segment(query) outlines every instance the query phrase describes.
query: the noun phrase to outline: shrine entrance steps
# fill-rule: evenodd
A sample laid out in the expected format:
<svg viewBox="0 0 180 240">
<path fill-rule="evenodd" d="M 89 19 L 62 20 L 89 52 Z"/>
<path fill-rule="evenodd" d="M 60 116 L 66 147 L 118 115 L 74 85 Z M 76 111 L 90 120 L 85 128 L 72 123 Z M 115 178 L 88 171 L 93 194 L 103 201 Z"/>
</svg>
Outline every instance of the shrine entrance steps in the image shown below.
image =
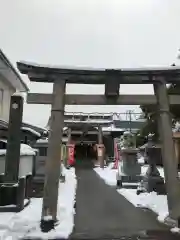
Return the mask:
<svg viewBox="0 0 180 240">
<path fill-rule="evenodd" d="M 135 207 L 129 202 L 112 187 L 106 185 L 102 179 L 91 169 L 76 168 L 76 173 L 78 182 L 77 185 L 76 206 L 75 223 L 74 231 L 69 239 L 115 239 L 122 239 L 122 237 L 129 237 L 133 235 L 139 236 L 141 234 L 146 232 L 162 233 L 168 236 L 167 239 L 164 235 L 163 240 L 167 240 L 176 239 L 175 237 L 171 238 L 172 234 L 169 232 L 169 228 L 164 225 L 159 223 L 156 219 L 156 216 L 152 213 L 139 208 Z M 140 238 L 124 238 L 127 239 L 142 239 Z M 155 238 L 146 238 L 149 239 L 157 239 Z"/>
</svg>

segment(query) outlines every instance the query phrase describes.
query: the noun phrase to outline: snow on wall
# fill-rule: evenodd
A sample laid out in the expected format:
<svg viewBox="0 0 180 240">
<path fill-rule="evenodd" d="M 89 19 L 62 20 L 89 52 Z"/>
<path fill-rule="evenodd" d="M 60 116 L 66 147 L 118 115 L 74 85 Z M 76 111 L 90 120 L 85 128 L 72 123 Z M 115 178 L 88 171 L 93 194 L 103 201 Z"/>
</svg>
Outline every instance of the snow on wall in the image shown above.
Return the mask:
<svg viewBox="0 0 180 240">
<path fill-rule="evenodd" d="M 36 154 L 35 150 L 28 145 L 24 144 L 21 144 L 20 155 L 24 155 L 28 156 L 28 155 L 32 156 L 30 155 L 35 155 Z M 6 155 L 6 149 L 0 149 L 0 157 L 2 155 Z"/>
</svg>

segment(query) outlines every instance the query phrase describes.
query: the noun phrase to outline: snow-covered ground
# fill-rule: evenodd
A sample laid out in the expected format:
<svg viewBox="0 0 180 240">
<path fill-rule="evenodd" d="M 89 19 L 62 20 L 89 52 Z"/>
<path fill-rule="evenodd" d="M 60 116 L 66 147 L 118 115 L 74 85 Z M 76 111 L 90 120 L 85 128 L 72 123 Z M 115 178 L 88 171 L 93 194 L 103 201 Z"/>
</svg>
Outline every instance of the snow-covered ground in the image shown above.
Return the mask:
<svg viewBox="0 0 180 240">
<path fill-rule="evenodd" d="M 150 209 L 155 212 L 158 216 L 158 220 L 163 223 L 165 219 L 168 215 L 168 212 L 167 199 L 166 195 L 158 195 L 154 192 L 148 193 L 142 193 L 139 195 L 136 194 L 136 189 L 129 189 L 129 186 L 128 189 L 126 188 L 117 189 L 118 193 L 122 195 L 135 206 L 137 207 L 141 207 Z M 103 169 L 99 168 L 100 167 L 94 168 L 96 172 L 106 183 L 107 184 L 111 186 L 116 186 L 116 178 L 117 170 L 113 169 L 112 168 L 112 164 L 110 164 L 110 165 Z M 141 174 L 143 175 L 146 173 L 148 166 L 147 167 L 146 165 L 141 167 Z M 161 176 L 164 177 L 164 172 L 162 167 L 158 168 Z"/>
<path fill-rule="evenodd" d="M 57 225 L 54 230 L 47 233 L 42 233 L 40 229 L 40 224 L 42 205 L 42 198 L 35 198 L 31 199 L 31 203 L 24 210 L 19 213 L 0 213 L 0 240 L 13 240 L 20 239 L 24 237 L 34 239 L 42 239 L 63 238 L 67 238 L 71 233 L 73 229 L 74 223 L 74 217 L 75 211 L 74 207 L 76 191 L 77 180 L 76 179 L 74 168 L 68 169 L 70 170 L 63 169 L 64 173 L 65 173 L 66 179 L 65 183 L 60 183 L 59 190 L 58 208 L 57 215 L 58 221 Z"/>
</svg>

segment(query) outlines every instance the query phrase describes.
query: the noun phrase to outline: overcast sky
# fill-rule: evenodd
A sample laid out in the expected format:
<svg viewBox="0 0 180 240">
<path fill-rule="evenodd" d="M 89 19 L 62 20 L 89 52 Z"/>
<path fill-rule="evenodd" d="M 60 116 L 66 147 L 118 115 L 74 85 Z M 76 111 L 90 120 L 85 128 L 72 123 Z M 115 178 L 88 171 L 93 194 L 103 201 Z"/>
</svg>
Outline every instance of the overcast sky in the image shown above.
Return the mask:
<svg viewBox="0 0 180 240">
<path fill-rule="evenodd" d="M 180 47 L 180 0 L 0 0 L 0 47 L 14 65 L 20 60 L 30 61 L 47 64 L 111 68 L 153 66 L 169 65 L 176 61 L 177 52 Z M 36 105 L 29 105 L 25 104 L 24 111 L 24 120 L 31 123 L 45 126 L 50 113 L 50 106 Z M 81 106 L 67 106 L 66 111 L 107 112 L 115 111 L 123 113 L 126 109 L 135 108 L 132 106 L 118 106 L 114 107 L 106 106 L 93 107 Z M 92 94 L 103 93 L 103 87 L 97 86 L 72 86 L 67 86 L 68 93 L 88 93 Z M 125 93 L 144 94 L 153 92 L 152 86 L 134 85 L 123 85 L 121 88 L 121 93 Z M 29 87 L 31 92 L 51 92 L 52 88 L 51 84 L 30 83 L 26 77 L 22 75 Z"/>
</svg>

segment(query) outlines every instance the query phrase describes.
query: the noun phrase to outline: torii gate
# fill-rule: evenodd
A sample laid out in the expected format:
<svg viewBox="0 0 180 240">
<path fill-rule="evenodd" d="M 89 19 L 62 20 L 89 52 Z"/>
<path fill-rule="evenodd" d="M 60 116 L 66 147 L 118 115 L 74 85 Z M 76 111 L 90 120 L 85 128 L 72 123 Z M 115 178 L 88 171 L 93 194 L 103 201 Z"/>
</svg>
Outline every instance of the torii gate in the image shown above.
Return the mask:
<svg viewBox="0 0 180 240">
<path fill-rule="evenodd" d="M 178 175 L 175 157 L 175 152 L 173 142 L 172 133 L 171 118 L 169 110 L 169 104 L 180 104 L 180 95 L 167 96 L 166 83 L 175 83 L 180 82 L 180 68 L 173 66 L 165 68 L 131 69 L 117 69 L 113 70 L 109 69 L 80 69 L 76 68 L 72 69 L 41 65 L 22 62 L 18 62 L 17 66 L 22 74 L 27 74 L 30 80 L 36 82 L 53 82 L 53 94 L 49 94 L 29 93 L 27 99 L 27 103 L 38 104 L 51 104 L 51 115 L 52 119 L 51 126 L 51 132 L 49 137 L 48 156 L 49 161 L 46 162 L 46 176 L 44 188 L 44 193 L 42 215 L 42 220 L 44 220 L 46 216 L 51 216 L 53 221 L 56 221 L 57 204 L 58 194 L 58 188 L 60 172 L 60 164 L 59 157 L 61 146 L 62 131 L 64 123 L 64 108 L 65 104 L 74 105 L 126 105 L 157 104 L 157 111 L 159 114 L 159 127 L 162 144 L 162 155 L 164 167 L 165 179 L 169 212 L 171 217 L 176 219 L 180 219 L 180 186 L 178 180 Z M 81 84 L 105 84 L 105 95 L 75 95 L 65 95 L 66 83 Z M 155 95 L 119 95 L 119 90 L 120 84 L 153 84 Z"/>
</svg>

